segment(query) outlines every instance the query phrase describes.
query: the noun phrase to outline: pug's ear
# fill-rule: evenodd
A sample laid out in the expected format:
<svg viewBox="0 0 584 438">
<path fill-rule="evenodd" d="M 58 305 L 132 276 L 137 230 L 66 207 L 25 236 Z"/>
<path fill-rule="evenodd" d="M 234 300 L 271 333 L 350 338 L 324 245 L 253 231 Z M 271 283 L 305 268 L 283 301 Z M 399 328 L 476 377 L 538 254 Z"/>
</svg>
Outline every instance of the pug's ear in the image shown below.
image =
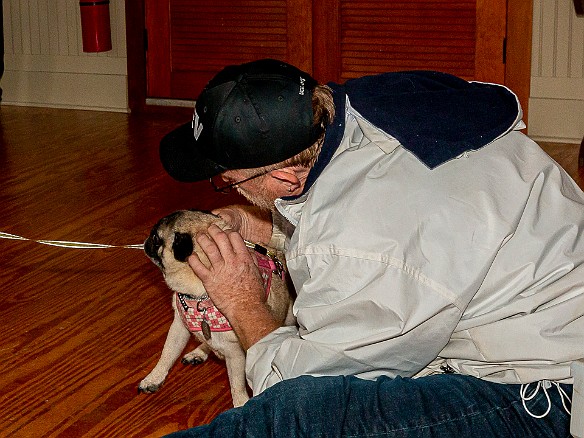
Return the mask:
<svg viewBox="0 0 584 438">
<path fill-rule="evenodd" d="M 174 239 L 172 247 L 174 256 L 176 260 L 182 262 L 186 262 L 187 258 L 193 253 L 194 249 L 191 235 L 184 233 L 175 232 Z"/>
</svg>

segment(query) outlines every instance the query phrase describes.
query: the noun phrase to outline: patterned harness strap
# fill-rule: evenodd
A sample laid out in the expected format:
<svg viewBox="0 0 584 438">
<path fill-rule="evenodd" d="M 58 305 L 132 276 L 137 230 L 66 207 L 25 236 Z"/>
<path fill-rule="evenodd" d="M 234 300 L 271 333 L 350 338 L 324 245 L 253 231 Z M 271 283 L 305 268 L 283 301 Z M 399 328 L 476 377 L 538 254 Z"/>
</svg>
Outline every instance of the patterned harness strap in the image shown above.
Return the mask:
<svg viewBox="0 0 584 438">
<path fill-rule="evenodd" d="M 207 331 L 214 332 L 221 332 L 233 330 L 226 317 L 222 314 L 208 297 L 196 298 L 180 293 L 175 293 L 176 305 L 182 320 L 186 327 L 192 332 L 198 332 L 203 331 L 208 340 Z M 258 253 L 257 256 L 258 264 L 267 298 L 271 290 L 272 276 L 277 275 L 284 279 L 285 274 L 279 261 L 275 258 L 266 254 Z"/>
</svg>

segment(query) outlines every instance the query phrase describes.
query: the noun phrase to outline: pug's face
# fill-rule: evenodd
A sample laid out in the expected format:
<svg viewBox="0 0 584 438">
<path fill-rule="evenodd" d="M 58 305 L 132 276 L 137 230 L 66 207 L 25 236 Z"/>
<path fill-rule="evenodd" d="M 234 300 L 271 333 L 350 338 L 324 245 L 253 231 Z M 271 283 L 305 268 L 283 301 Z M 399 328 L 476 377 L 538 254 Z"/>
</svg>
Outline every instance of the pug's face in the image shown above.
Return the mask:
<svg viewBox="0 0 584 438">
<path fill-rule="evenodd" d="M 198 248 L 195 241 L 196 234 L 201 231 L 205 232 L 210 225 L 214 223 L 222 229 L 228 229 L 227 224 L 219 217 L 207 212 L 192 210 L 182 210 L 173 213 L 159 220 L 152 230 L 144 245 L 145 253 L 162 271 L 167 285 L 174 291 L 196 297 L 204 295 L 205 290 L 200 280 L 195 275 L 187 262 L 188 257 L 195 251 L 203 263 L 209 264 L 208 259 Z"/>
</svg>

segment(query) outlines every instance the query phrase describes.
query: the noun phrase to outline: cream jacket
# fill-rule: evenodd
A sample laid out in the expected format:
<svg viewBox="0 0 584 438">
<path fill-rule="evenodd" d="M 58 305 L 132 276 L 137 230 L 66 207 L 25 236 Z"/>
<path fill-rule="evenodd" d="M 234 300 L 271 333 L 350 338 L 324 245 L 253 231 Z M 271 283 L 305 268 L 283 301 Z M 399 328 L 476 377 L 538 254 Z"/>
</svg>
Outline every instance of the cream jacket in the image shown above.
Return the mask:
<svg viewBox="0 0 584 438">
<path fill-rule="evenodd" d="M 247 352 L 247 378 L 255 394 L 280 381 L 302 375 L 353 375 L 370 380 L 382 375 L 416 376 L 438 372 L 445 363 L 457 372 L 505 383 L 524 383 L 545 379 L 571 383 L 569 363 L 584 356 L 584 195 L 571 178 L 531 140 L 518 131 L 512 131 L 479 150 L 467 153 L 431 170 L 390 136 L 368 122 L 347 103 L 344 137 L 333 158 L 304 197 L 291 201 L 277 200 L 276 207 L 295 228 L 288 247 L 286 259 L 298 296 L 293 309 L 300 327 L 283 327 L 268 335 Z"/>
</svg>

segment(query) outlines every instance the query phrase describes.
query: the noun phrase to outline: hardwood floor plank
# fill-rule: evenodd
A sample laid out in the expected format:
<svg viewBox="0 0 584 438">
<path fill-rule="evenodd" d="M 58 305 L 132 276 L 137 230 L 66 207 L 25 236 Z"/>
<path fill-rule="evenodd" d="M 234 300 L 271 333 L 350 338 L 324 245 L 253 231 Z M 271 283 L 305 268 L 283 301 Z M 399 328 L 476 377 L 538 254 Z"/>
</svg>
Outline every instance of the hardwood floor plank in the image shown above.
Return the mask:
<svg viewBox="0 0 584 438">
<path fill-rule="evenodd" d="M 0 332 L 0 359 L 4 366 L 0 378 L 0 436 L 33 437 L 110 437 L 156 436 L 205 422 L 232 405 L 224 364 L 213 359 L 197 367 L 176 365 L 163 388 L 156 395 L 137 394 L 137 385 L 156 363 L 172 319 L 171 296 L 159 271 L 140 250 L 116 248 L 92 250 L 51 247 L 28 241 L 0 240 Z M 144 241 L 154 223 L 161 217 L 180 208 L 210 209 L 243 199 L 216 195 L 207 183 L 179 184 L 164 174 L 158 159 L 158 142 L 165 133 L 190 117 L 189 110 L 134 116 L 123 114 L 2 106 L 0 110 L 0 231 L 35 239 L 79 241 L 117 245 L 138 244 Z"/>
<path fill-rule="evenodd" d="M 580 187 L 584 189 L 584 167 L 579 167 L 578 162 L 580 146 L 577 144 L 561 143 L 539 142 L 540 146 L 557 162 L 561 165 Z"/>
</svg>

